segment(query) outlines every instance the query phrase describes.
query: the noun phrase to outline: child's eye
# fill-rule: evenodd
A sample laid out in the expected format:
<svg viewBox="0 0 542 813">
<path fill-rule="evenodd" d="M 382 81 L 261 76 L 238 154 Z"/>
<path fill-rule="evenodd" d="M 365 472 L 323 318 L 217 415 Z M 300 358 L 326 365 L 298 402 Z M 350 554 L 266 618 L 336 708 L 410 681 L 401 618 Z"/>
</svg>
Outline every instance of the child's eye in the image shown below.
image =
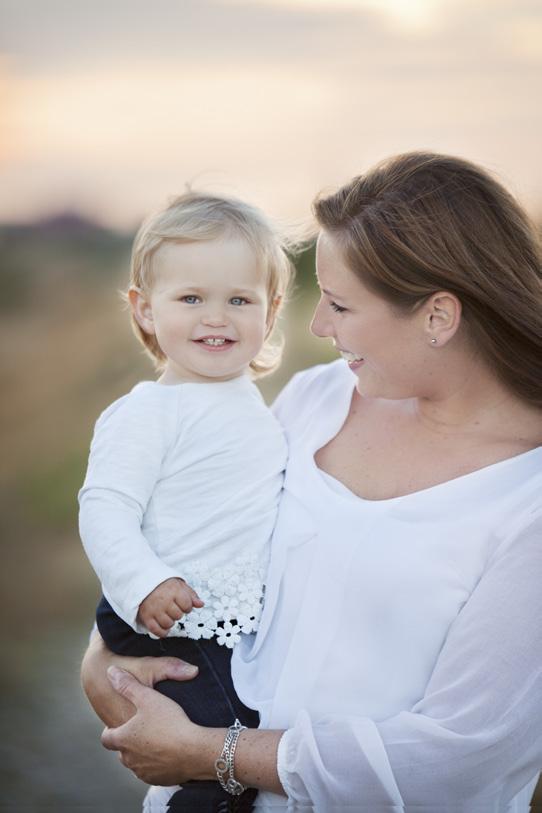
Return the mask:
<svg viewBox="0 0 542 813">
<path fill-rule="evenodd" d="M 248 304 L 248 300 L 246 298 L 242 297 L 234 297 L 230 299 L 230 303 L 237 306 L 241 305 Z"/>
<path fill-rule="evenodd" d="M 345 312 L 347 309 L 344 307 L 340 306 L 336 303 L 333 301 L 329 302 L 331 308 L 335 311 L 339 313 Z"/>
<path fill-rule="evenodd" d="M 200 300 L 199 296 L 193 295 L 186 295 L 182 297 L 181 297 L 179 301 L 183 302 L 190 305 L 191 304 L 197 304 Z"/>
</svg>

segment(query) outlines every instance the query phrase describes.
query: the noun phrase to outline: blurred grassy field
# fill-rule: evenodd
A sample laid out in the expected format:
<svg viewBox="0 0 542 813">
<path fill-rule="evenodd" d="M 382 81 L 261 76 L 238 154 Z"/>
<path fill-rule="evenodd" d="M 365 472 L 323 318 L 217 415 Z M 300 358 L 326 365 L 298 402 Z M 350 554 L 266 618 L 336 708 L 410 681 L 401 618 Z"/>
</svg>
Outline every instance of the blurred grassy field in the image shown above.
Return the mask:
<svg viewBox="0 0 542 813">
<path fill-rule="evenodd" d="M 3 558 L 0 585 L 5 604 L 0 620 L 5 666 L 1 674 L 4 733 L 0 747 L 2 799 L 0 809 L 35 811 L 88 808 L 103 811 L 137 810 L 145 788 L 99 746 L 97 736 L 102 727 L 87 708 L 78 684 L 78 667 L 92 621 L 99 587 L 78 540 L 76 494 L 82 482 L 93 424 L 101 410 L 143 378 L 153 378 L 152 366 L 135 341 L 117 292 L 126 284 L 132 235 L 116 234 L 69 215 L 26 227 L 0 227 L 0 271 L 3 293 L 0 303 L 1 386 L 0 437 L 3 450 L 0 481 Z M 316 296 L 312 249 L 299 258 L 297 280 L 282 323 L 287 345 L 283 364 L 278 372 L 260 384 L 269 402 L 296 370 L 336 357 L 330 345 L 309 336 L 308 325 Z"/>
</svg>

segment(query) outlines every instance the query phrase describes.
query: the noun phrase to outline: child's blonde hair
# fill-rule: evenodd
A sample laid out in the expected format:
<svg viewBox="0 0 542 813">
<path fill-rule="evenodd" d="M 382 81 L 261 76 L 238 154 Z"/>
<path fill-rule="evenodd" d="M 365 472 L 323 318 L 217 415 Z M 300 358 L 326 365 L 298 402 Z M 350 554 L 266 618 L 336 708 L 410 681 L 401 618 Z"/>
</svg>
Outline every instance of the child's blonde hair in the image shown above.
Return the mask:
<svg viewBox="0 0 542 813">
<path fill-rule="evenodd" d="M 259 209 L 240 200 L 189 191 L 172 200 L 167 207 L 149 216 L 142 224 L 135 237 L 132 251 L 130 287 L 138 289 L 145 293 L 151 289 L 153 278 L 153 258 L 160 246 L 169 242 L 187 242 L 212 240 L 230 234 L 243 237 L 251 247 L 265 275 L 268 301 L 268 326 L 263 347 L 257 357 L 251 361 L 250 368 L 254 377 L 269 374 L 279 365 L 282 353 L 282 342 L 271 344 L 270 338 L 293 274 L 293 266 L 286 251 L 286 242 Z M 131 319 L 135 334 L 153 360 L 158 371 L 163 369 L 166 358 L 154 335 L 146 333 L 139 325 L 132 314 Z"/>
</svg>

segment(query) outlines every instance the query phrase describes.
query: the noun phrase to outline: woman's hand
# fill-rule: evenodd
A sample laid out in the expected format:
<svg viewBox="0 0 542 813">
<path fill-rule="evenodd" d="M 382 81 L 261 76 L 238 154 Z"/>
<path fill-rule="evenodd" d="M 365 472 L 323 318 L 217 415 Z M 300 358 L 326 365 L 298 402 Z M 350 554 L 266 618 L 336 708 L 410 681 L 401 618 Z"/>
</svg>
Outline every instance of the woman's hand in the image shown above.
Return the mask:
<svg viewBox="0 0 542 813">
<path fill-rule="evenodd" d="M 131 769 L 136 776 L 149 784 L 168 785 L 179 784 L 188 780 L 215 779 L 214 760 L 220 754 L 225 734 L 223 729 L 206 728 L 193 724 L 179 705 L 147 686 L 142 685 L 133 675 L 112 665 L 107 671 L 108 677 L 119 696 L 136 711 L 130 719 L 119 727 L 105 729 L 102 735 L 102 743 L 107 749 L 119 751 L 119 757 L 123 765 Z"/>
<path fill-rule="evenodd" d="M 81 672 L 82 684 L 87 697 L 95 712 L 107 726 L 120 726 L 135 714 L 134 706 L 127 698 L 115 691 L 107 677 L 108 666 L 118 665 L 132 674 L 145 686 L 151 687 L 156 683 L 164 679 L 183 680 L 193 679 L 197 674 L 197 667 L 186 663 L 174 657 L 145 657 L 141 658 L 118 656 L 108 650 L 99 634 L 94 635 L 83 659 Z"/>
</svg>

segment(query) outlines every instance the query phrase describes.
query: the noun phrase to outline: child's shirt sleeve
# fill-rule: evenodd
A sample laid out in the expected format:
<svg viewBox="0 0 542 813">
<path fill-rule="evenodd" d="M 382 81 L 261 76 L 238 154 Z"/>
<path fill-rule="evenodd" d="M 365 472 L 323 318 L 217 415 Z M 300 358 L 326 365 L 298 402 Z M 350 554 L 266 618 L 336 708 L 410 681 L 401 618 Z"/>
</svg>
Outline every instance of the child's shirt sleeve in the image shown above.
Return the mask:
<svg viewBox="0 0 542 813">
<path fill-rule="evenodd" d="M 182 575 L 160 560 L 141 531 L 144 515 L 161 473 L 164 460 L 177 434 L 179 417 L 179 388 L 163 387 L 150 383 L 136 386 L 132 392 L 115 402 L 102 414 L 97 422 L 91 446 L 87 474 L 79 496 L 80 511 L 79 528 L 84 548 L 102 584 L 104 594 L 117 614 L 137 632 L 148 632 L 136 619 L 139 606 L 147 595 L 166 579 Z"/>
</svg>

